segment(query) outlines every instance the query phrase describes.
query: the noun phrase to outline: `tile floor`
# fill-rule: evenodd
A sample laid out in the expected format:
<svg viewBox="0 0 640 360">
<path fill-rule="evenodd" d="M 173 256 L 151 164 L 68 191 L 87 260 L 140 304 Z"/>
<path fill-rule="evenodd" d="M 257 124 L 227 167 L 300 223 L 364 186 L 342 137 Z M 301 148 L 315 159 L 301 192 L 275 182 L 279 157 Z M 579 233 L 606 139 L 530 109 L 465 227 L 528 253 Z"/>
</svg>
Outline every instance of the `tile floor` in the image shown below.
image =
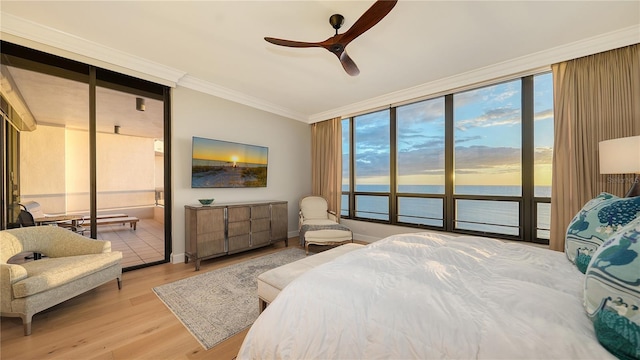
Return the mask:
<svg viewBox="0 0 640 360">
<path fill-rule="evenodd" d="M 128 224 L 124 225 L 119 224 L 98 226 L 98 231 L 97 238 L 100 240 L 107 240 L 111 241 L 112 250 L 123 252 L 122 266 L 123 268 L 164 260 L 164 224 L 151 219 L 141 219 L 137 224 L 137 229 L 133 230 Z"/>
</svg>

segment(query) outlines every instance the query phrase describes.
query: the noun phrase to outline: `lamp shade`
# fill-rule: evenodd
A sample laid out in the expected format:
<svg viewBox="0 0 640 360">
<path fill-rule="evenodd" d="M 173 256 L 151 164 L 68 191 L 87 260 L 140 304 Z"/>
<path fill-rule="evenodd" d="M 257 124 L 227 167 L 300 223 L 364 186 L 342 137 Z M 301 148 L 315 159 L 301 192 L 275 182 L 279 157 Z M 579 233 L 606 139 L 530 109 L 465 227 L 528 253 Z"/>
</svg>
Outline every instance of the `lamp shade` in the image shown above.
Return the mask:
<svg viewBox="0 0 640 360">
<path fill-rule="evenodd" d="M 599 143 L 599 168 L 601 174 L 632 174 L 630 173 L 640 174 L 640 136 L 627 137 L 603 141 Z"/>
</svg>

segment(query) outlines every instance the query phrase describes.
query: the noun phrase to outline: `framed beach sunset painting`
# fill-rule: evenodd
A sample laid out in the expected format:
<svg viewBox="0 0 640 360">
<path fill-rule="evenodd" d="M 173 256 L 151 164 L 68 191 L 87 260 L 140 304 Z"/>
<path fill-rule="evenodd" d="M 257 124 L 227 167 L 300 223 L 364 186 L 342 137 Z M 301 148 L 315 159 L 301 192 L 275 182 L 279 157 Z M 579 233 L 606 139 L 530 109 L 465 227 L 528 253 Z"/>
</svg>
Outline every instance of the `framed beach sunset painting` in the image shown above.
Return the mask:
<svg viewBox="0 0 640 360">
<path fill-rule="evenodd" d="M 198 137 L 193 137 L 192 144 L 192 188 L 234 188 L 257 187 L 267 187 L 268 148 L 266 147 Z"/>
</svg>

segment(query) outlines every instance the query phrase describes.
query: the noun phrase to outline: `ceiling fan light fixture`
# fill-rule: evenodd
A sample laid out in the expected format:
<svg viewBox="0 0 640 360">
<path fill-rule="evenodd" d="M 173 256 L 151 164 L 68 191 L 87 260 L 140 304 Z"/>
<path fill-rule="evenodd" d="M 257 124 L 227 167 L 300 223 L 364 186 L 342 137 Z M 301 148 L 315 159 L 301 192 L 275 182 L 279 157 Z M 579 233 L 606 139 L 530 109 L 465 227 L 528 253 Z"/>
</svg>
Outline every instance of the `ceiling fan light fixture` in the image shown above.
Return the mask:
<svg viewBox="0 0 640 360">
<path fill-rule="evenodd" d="M 136 110 L 141 111 L 145 111 L 145 99 L 143 98 L 137 97 L 136 100 Z"/>
<path fill-rule="evenodd" d="M 334 14 L 330 17 L 329 21 L 332 27 L 336 30 L 336 35 L 339 28 L 343 25 L 344 21 L 344 17 L 340 14 Z"/>
</svg>

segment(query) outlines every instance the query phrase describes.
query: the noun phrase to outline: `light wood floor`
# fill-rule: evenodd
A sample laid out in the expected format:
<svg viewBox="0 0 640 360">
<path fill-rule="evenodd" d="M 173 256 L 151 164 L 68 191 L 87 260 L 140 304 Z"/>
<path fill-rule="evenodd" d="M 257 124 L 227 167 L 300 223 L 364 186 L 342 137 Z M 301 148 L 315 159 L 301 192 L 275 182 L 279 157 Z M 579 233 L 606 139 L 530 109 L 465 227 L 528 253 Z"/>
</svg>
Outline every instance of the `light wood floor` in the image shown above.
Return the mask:
<svg viewBox="0 0 640 360">
<path fill-rule="evenodd" d="M 208 351 L 204 349 L 165 305 L 158 298 L 152 290 L 153 287 L 284 249 L 284 243 L 280 242 L 268 247 L 244 253 L 203 261 L 199 272 L 195 272 L 193 262 L 186 264 L 165 264 L 123 273 L 123 290 L 118 290 L 115 280 L 35 315 L 32 324 L 32 335 L 23 337 L 23 327 L 20 318 L 1 318 L 0 359 L 197 359 L 234 359 L 246 334 L 245 330 Z M 298 246 L 298 238 L 291 238 L 288 246 Z"/>
</svg>

